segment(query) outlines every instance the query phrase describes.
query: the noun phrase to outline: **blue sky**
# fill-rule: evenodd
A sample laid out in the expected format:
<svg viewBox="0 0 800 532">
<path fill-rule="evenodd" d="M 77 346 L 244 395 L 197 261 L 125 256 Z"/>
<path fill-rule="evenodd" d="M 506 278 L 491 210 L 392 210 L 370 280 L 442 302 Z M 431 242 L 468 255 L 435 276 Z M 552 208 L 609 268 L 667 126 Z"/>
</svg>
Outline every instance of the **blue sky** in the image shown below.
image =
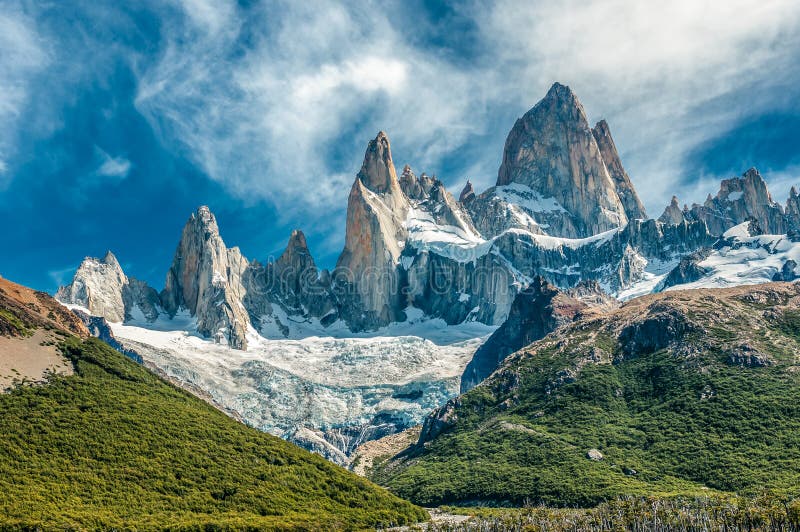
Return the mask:
<svg viewBox="0 0 800 532">
<path fill-rule="evenodd" d="M 262 260 L 280 253 L 292 228 L 304 229 L 318 264 L 332 267 L 343 243 L 346 197 L 367 143 L 381 128 L 391 136 L 395 163 L 437 175 L 456 193 L 469 177 L 480 191 L 494 183 L 505 137 L 514 120 L 539 100 L 554 80 L 570 85 L 579 95 L 592 121 L 607 118 L 624 163 L 651 215 L 657 216 L 674 192 L 683 202 L 702 201 L 720 180 L 757 165 L 778 200 L 783 201 L 791 184 L 800 184 L 800 10 L 797 0 L 674 1 L 660 5 L 632 0 L 453 2 L 414 1 L 294 2 L 212 0 L 56 1 L 0 0 L 0 275 L 49 292 L 68 279 L 82 257 L 114 250 L 129 275 L 145 279 L 160 290 L 184 221 L 196 206 L 207 203 L 216 212 L 226 244 L 240 246 L 247 257 Z"/>
</svg>

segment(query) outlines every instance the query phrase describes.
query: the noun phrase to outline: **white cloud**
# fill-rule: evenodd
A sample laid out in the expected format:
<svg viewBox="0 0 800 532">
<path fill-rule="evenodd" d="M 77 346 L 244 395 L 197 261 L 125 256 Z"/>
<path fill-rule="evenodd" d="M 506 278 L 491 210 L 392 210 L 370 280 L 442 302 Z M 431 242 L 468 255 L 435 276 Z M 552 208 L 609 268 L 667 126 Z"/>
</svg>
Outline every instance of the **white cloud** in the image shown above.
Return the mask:
<svg viewBox="0 0 800 532">
<path fill-rule="evenodd" d="M 131 168 L 131 162 L 127 159 L 121 156 L 113 157 L 103 150 L 96 146 L 96 151 L 100 159 L 100 163 L 94 173 L 98 176 L 106 178 L 110 178 L 116 180 L 124 180 L 127 176 Z"/>
<path fill-rule="evenodd" d="M 344 209 L 348 190 L 361 163 L 366 144 L 381 129 L 388 131 L 397 153 L 407 154 L 418 165 L 436 165 L 443 154 L 458 147 L 471 132 L 482 127 L 480 120 L 474 120 L 472 102 L 482 91 L 472 90 L 470 74 L 410 46 L 380 9 L 359 10 L 334 2 L 302 3 L 274 3 L 247 14 L 253 27 L 261 29 L 243 54 L 236 38 L 244 27 L 240 12 L 227 17 L 227 30 L 209 31 L 197 24 L 172 26 L 164 34 L 174 36 L 156 67 L 140 73 L 137 106 L 169 143 L 175 141 L 208 174 L 245 199 L 264 198 L 277 204 L 282 215 L 291 218 L 301 211 L 305 217 L 328 216 L 330 209 Z M 343 228 L 326 225 L 326 229 L 342 236 Z"/>
<path fill-rule="evenodd" d="M 397 154 L 407 157 L 417 170 L 436 171 L 445 156 L 455 154 L 476 134 L 496 136 L 498 142 L 480 145 L 460 154 L 478 188 L 493 184 L 504 138 L 512 123 L 493 127 L 490 112 L 512 109 L 521 116 L 557 79 L 574 87 L 591 117 L 608 119 L 628 169 L 651 211 L 660 210 L 672 193 L 689 193 L 678 189 L 683 158 L 690 149 L 728 129 L 743 114 L 772 106 L 764 89 L 786 83 L 785 71 L 796 77 L 800 12 L 794 0 L 733 0 L 728 2 L 686 0 L 657 4 L 630 0 L 543 2 L 503 0 L 491 4 L 476 2 L 464 12 L 477 25 L 480 54 L 473 62 L 452 63 L 432 50 L 410 45 L 405 29 L 394 26 L 387 11 L 372 5 L 360 10 L 339 2 L 270 2 L 244 15 L 233 1 L 178 0 L 189 20 L 166 23 L 167 46 L 157 65 L 140 73 L 137 106 L 171 145 L 176 143 L 212 177 L 243 198 L 268 198 L 287 217 L 319 206 L 344 208 L 344 200 L 366 143 L 380 128 L 388 132 Z M 749 109 L 721 107 L 714 102 L 749 89 L 754 95 L 747 102 Z M 241 32 L 248 32 L 249 47 L 241 48 Z M 452 183 L 467 176 L 443 176 Z"/>
</svg>

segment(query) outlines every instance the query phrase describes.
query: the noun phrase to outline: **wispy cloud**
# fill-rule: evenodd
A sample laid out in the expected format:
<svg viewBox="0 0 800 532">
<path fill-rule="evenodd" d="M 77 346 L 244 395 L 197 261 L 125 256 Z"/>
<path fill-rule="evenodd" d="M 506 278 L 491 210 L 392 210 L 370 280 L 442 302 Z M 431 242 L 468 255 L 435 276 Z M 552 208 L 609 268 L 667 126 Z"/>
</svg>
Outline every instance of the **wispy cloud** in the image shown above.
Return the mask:
<svg viewBox="0 0 800 532">
<path fill-rule="evenodd" d="M 472 89 L 471 75 L 444 61 L 408 45 L 382 9 L 362 9 L 335 2 L 301 3 L 270 2 L 248 13 L 246 17 L 232 8 L 220 19 L 222 25 L 177 21 L 167 34 L 174 36 L 157 65 L 141 73 L 137 106 L 169 142 L 174 141 L 211 176 L 245 198 L 264 198 L 279 205 L 284 216 L 291 217 L 311 207 L 338 205 L 342 208 L 366 144 L 381 128 L 388 131 L 396 147 L 422 165 L 435 165 L 443 154 L 458 147 L 470 132 L 483 126 L 473 115 L 475 98 L 480 98 L 481 88 Z M 265 28 L 264 32 L 253 34 L 254 28 Z"/>
<path fill-rule="evenodd" d="M 188 20 L 174 22 L 166 33 L 172 36 L 159 63 L 141 74 L 137 105 L 170 142 L 176 142 L 211 176 L 244 197 L 261 197 L 276 202 L 289 217 L 297 209 L 343 201 L 365 143 L 378 129 L 386 129 L 401 153 L 413 158 L 412 163 L 436 170 L 445 156 L 465 147 L 475 135 L 490 134 L 502 139 L 511 124 L 494 125 L 490 113 L 513 108 L 522 115 L 556 79 L 574 86 L 592 116 L 608 118 L 635 182 L 652 211 L 682 183 L 682 160 L 689 149 L 726 129 L 745 113 L 775 105 L 769 90 L 800 77 L 791 65 L 799 56 L 800 10 L 794 1 L 737 0 L 729 2 L 682 0 L 658 5 L 631 0 L 544 2 L 505 0 L 461 9 L 477 26 L 481 52 L 474 62 L 448 61 L 431 49 L 413 45 L 389 19 L 390 10 L 353 8 L 338 2 L 287 3 L 270 2 L 244 15 L 233 2 L 183 1 Z M 500 153 L 488 153 L 488 146 L 472 146 L 460 155 L 479 186 L 492 185 Z M 747 91 L 753 94 L 729 109 L 718 103 Z"/>
<path fill-rule="evenodd" d="M 96 150 L 100 163 L 94 172 L 95 175 L 104 178 L 108 178 L 116 180 L 123 180 L 127 177 L 131 167 L 131 162 L 127 159 L 121 156 L 113 157 L 97 146 Z"/>
<path fill-rule="evenodd" d="M 625 163 L 652 214 L 657 214 L 673 192 L 691 201 L 699 183 L 711 183 L 710 177 L 685 175 L 684 159 L 691 149 L 727 131 L 744 116 L 798 103 L 781 100 L 785 88 L 800 84 L 800 8 L 795 0 L 680 0 L 658 4 L 634 0 L 458 2 L 449 7 L 471 27 L 469 58 L 460 53 L 458 40 L 450 35 L 446 51 L 416 34 L 447 31 L 427 22 L 414 26 L 397 22 L 417 20 L 417 2 L 354 3 L 326 0 L 299 2 L 276 0 L 243 3 L 232 0 L 173 0 L 142 3 L 161 28 L 157 47 L 143 51 L 116 37 L 110 46 L 99 38 L 80 38 L 83 74 L 72 75 L 79 80 L 96 69 L 91 57 L 125 56 L 136 76 L 136 106 L 168 148 L 184 156 L 243 201 L 267 200 L 287 219 L 340 215 L 367 141 L 383 128 L 391 136 L 396 162 L 438 174 L 455 187 L 468 175 L 479 188 L 494 184 L 504 138 L 514 119 L 535 103 L 556 79 L 573 86 L 593 119 L 608 118 Z M 50 61 L 46 50 L 58 50 L 59 35 L 47 36 L 55 44 L 45 49 L 32 21 L 19 10 L 0 9 L 0 119 L 12 125 L 0 133 L 0 184 L 4 153 L 13 148 L 13 121 L 26 101 L 26 83 Z M 97 17 L 120 33 L 137 31 L 127 12 L 80 3 L 89 18 Z M 126 159 L 110 157 L 98 167 L 98 174 L 125 176 L 131 168 Z M 341 235 L 341 227 L 324 224 L 331 235 Z"/>
<path fill-rule="evenodd" d="M 9 1 L 0 6 L 0 81 L 0 123 L 4 124 L 0 131 L 0 190 L 8 181 L 8 160 L 14 150 L 18 121 L 24 107 L 28 103 L 29 85 L 33 76 L 48 64 L 48 56 L 35 30 L 35 23 L 20 10 L 15 2 Z"/>
</svg>

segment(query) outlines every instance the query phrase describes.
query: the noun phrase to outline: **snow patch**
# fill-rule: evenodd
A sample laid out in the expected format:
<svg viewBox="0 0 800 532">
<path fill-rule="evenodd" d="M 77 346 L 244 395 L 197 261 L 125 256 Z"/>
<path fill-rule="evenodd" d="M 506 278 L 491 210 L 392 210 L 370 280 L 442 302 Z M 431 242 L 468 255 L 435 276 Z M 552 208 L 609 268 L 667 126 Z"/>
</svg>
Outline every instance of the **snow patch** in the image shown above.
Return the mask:
<svg viewBox="0 0 800 532">
<path fill-rule="evenodd" d="M 542 195 L 526 185 L 515 183 L 495 188 L 495 195 L 506 202 L 520 207 L 531 213 L 550 212 L 557 212 L 568 213 L 554 198 L 542 196 Z"/>
</svg>

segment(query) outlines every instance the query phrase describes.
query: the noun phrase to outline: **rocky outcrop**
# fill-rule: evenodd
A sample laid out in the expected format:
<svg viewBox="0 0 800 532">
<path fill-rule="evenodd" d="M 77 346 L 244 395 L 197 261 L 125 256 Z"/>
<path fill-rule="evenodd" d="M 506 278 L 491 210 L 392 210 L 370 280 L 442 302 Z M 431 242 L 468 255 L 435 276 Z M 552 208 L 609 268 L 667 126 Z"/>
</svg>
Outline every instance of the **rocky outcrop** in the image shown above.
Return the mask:
<svg viewBox="0 0 800 532">
<path fill-rule="evenodd" d="M 616 185 L 616 189 L 629 220 L 642 219 L 647 219 L 646 211 L 637 194 L 629 177 L 622 164 L 608 125 L 605 120 L 600 120 L 592 130 L 593 135 L 600 150 L 600 153 L 610 175 Z"/>
<path fill-rule="evenodd" d="M 682 257 L 679 263 L 664 279 L 657 288 L 657 291 L 661 291 L 671 287 L 694 282 L 708 274 L 709 269 L 700 266 L 700 263 L 710 256 L 711 250 L 706 248 Z"/>
<path fill-rule="evenodd" d="M 515 123 L 506 141 L 502 163 L 498 174 L 497 187 L 514 183 L 529 187 L 540 195 L 543 200 L 552 200 L 563 208 L 542 212 L 535 219 L 541 225 L 547 224 L 547 234 L 571 238 L 586 237 L 624 225 L 628 219 L 616 185 L 608 170 L 582 105 L 570 88 L 556 82 L 542 100 Z"/>
<path fill-rule="evenodd" d="M 397 267 L 406 233 L 404 224 L 409 208 L 409 203 L 399 184 L 391 155 L 389 140 L 385 133 L 381 132 L 369 143 L 361 169 L 357 175 L 348 199 L 345 246 L 337 262 L 334 280 L 338 291 L 343 294 L 341 313 L 352 329 L 357 330 L 373 329 L 395 321 L 402 321 L 404 302 L 399 290 L 399 281 Z"/>
<path fill-rule="evenodd" d="M 800 196 L 793 185 L 790 190 L 785 211 L 787 229 L 790 231 L 796 231 L 800 230 Z"/>
<path fill-rule="evenodd" d="M 784 263 L 780 271 L 776 272 L 772 280 L 779 282 L 788 282 L 796 280 L 799 276 L 795 273 L 798 265 L 796 261 L 792 259 L 787 259 Z"/>
<path fill-rule="evenodd" d="M 197 318 L 197 328 L 200 333 L 221 343 L 225 343 L 237 349 L 247 349 L 246 334 L 250 321 L 242 301 L 244 294 L 242 279 L 249 265 L 237 248 L 228 249 L 221 238 L 215 217 L 208 207 L 203 206 L 191 215 L 185 226 L 171 266 L 167 274 L 165 289 L 161 292 L 161 300 L 165 310 L 173 317 L 182 308 Z"/>
<path fill-rule="evenodd" d="M 123 286 L 122 296 L 125 308 L 125 320 L 144 318 L 145 321 L 152 322 L 156 320 L 161 312 L 161 307 L 160 298 L 158 292 L 143 281 L 130 277 L 127 284 Z"/>
<path fill-rule="evenodd" d="M 113 322 L 123 322 L 125 317 L 125 307 L 122 291 L 128 280 L 113 253 L 109 250 L 102 259 L 86 257 L 82 262 L 69 285 L 59 288 L 55 296 L 57 300 L 67 303 L 83 306 L 95 315 L 102 316 Z"/>
<path fill-rule="evenodd" d="M 160 315 L 160 302 L 158 293 L 144 282 L 125 275 L 117 259 L 109 250 L 102 259 L 90 257 L 85 258 L 77 270 L 70 284 L 59 288 L 55 295 L 56 299 L 64 303 L 78 305 L 87 309 L 95 316 L 100 316 L 111 322 L 117 323 L 136 318 L 151 322 Z"/>
<path fill-rule="evenodd" d="M 587 308 L 586 304 L 564 293 L 545 281 L 540 277 L 535 277 L 533 282 L 517 295 L 511 307 L 508 318 L 476 352 L 473 358 L 466 368 L 461 379 L 461 394 L 477 385 L 499 367 L 508 355 L 537 340 L 542 338 L 560 326 L 573 321 L 583 311 Z"/>
<path fill-rule="evenodd" d="M 653 305 L 647 309 L 647 313 L 639 317 L 620 331 L 618 337 L 621 350 L 621 355 L 628 359 L 652 353 L 666 348 L 681 341 L 688 333 L 699 330 L 685 313 L 668 305 Z"/>
<path fill-rule="evenodd" d="M 125 346 L 115 337 L 111 328 L 105 317 L 88 314 L 75 308 L 72 312 L 81 320 L 89 331 L 91 335 L 103 341 L 119 352 L 138 363 L 142 363 L 143 359 L 136 351 Z"/>
<path fill-rule="evenodd" d="M 526 200 L 535 198 L 534 204 L 538 204 L 539 196 L 526 187 L 515 187 L 493 187 L 477 196 L 471 201 L 464 204 L 468 210 L 475 226 L 485 238 L 494 238 L 511 229 L 520 229 L 535 234 L 546 234 L 535 218 L 543 218 L 549 212 L 534 212 L 525 208 Z M 559 209 L 554 202 L 550 202 L 550 208 Z"/>
<path fill-rule="evenodd" d="M 462 190 L 459 196 L 459 202 L 465 205 L 469 203 L 474 200 L 476 196 L 472 183 L 468 180 L 466 184 Z"/>
<path fill-rule="evenodd" d="M 677 196 L 672 196 L 671 202 L 665 209 L 661 216 L 657 220 L 665 224 L 676 225 L 682 223 L 686 220 L 683 209 L 680 207 Z"/>
<path fill-rule="evenodd" d="M 756 168 L 751 168 L 741 177 L 722 180 L 719 192 L 713 197 L 709 196 L 703 205 L 693 205 L 687 214 L 689 218 L 705 222 L 711 234 L 719 236 L 727 230 L 745 221 L 752 216 L 768 234 L 784 234 L 787 230 L 787 225 L 782 206 L 773 201 L 765 182 Z"/>
<path fill-rule="evenodd" d="M 281 305 L 288 314 L 297 314 L 305 317 L 324 318 L 324 324 L 337 320 L 338 312 L 330 287 L 330 277 L 328 271 L 320 272 L 308 248 L 305 235 L 302 231 L 296 230 L 291 233 L 289 241 L 282 255 L 274 262 L 266 266 L 266 286 L 270 301 Z"/>
<path fill-rule="evenodd" d="M 413 172 L 410 166 L 406 164 L 403 169 L 399 181 L 401 189 L 408 198 L 412 199 L 421 200 L 427 198 L 429 187 L 427 190 Z"/>
</svg>

